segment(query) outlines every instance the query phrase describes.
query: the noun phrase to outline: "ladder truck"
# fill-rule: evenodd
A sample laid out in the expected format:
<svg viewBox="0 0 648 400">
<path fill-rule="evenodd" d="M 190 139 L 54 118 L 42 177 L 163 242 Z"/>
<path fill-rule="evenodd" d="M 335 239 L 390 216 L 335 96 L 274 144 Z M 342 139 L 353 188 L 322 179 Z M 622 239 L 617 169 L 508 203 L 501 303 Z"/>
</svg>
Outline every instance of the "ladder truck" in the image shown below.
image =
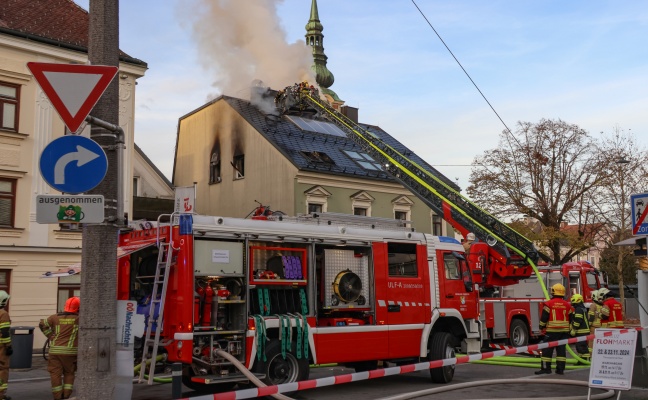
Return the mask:
<svg viewBox="0 0 648 400">
<path fill-rule="evenodd" d="M 575 261 L 556 266 L 538 266 L 539 274 L 522 279 L 511 285 L 495 288 L 480 295 L 480 308 L 483 313 L 484 324 L 488 332 L 488 336 L 495 347 L 501 344 L 517 347 L 526 346 L 532 341 L 537 341 L 541 336 L 541 331 L 539 323 L 543 305 L 546 298 L 539 280 L 543 283 L 544 287 L 550 287 L 557 283 L 562 284 L 567 289 L 568 297 L 574 294 L 581 294 L 588 307 L 592 300 L 592 292 L 605 286 L 605 282 L 599 271 L 587 261 Z"/>
<path fill-rule="evenodd" d="M 312 91 L 288 88 L 277 96 L 279 106 L 286 112 L 313 110 L 334 122 L 398 180 L 464 235 L 473 231 L 481 241 L 473 243 L 469 255 L 455 238 L 413 232 L 398 220 L 321 214 L 292 217 L 262 213 L 250 219 L 184 214 L 172 214 L 154 228 L 121 232 L 118 265 L 118 300 L 137 300 L 139 313 L 146 315 L 146 331 L 136 347 L 140 357 L 140 381 L 153 382 L 156 360 L 163 355 L 169 362 L 182 362 L 184 385 L 197 390 L 226 391 L 238 383 L 261 380 L 265 384 L 282 384 L 307 379 L 311 363 L 338 363 L 363 371 L 377 368 L 380 361 L 401 364 L 454 357 L 456 351 L 478 353 L 489 336 L 480 312 L 478 288 L 509 285 L 532 275 L 538 255 L 531 242 L 468 200 L 443 181 L 314 96 Z M 430 369 L 430 379 L 435 382 L 451 382 L 455 366 Z"/>
</svg>

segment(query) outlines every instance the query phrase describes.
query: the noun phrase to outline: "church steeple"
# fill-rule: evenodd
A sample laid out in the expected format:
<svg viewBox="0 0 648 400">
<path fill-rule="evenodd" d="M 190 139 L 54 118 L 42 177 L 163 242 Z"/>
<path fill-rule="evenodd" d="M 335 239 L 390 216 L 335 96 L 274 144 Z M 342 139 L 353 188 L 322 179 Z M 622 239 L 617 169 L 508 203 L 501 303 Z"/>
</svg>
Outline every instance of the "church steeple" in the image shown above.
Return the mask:
<svg viewBox="0 0 648 400">
<path fill-rule="evenodd" d="M 323 26 L 319 20 L 318 9 L 316 0 L 312 0 L 310 18 L 305 27 L 306 31 L 306 43 L 312 47 L 312 52 L 314 61 L 314 65 L 312 67 L 316 74 L 316 81 L 325 94 L 327 92 L 332 92 L 334 98 L 338 98 L 333 91 L 327 90 L 334 82 L 334 76 L 328 69 L 326 65 L 328 57 L 324 53 L 323 41 L 324 35 L 322 34 Z"/>
</svg>

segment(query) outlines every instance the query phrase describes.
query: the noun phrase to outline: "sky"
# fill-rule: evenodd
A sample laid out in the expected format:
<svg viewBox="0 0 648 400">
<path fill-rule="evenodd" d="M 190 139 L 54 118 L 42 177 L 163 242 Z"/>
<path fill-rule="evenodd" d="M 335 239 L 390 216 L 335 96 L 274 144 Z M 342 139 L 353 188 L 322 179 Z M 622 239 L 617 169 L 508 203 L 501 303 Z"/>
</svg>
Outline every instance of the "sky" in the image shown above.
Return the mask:
<svg viewBox="0 0 648 400">
<path fill-rule="evenodd" d="M 644 1 L 562 0 L 451 0 L 318 0 L 329 70 L 336 76 L 332 88 L 347 105 L 359 108 L 359 121 L 379 126 L 465 189 L 468 185 L 471 160 L 496 146 L 505 125 L 514 131 L 518 121 L 537 122 L 543 119 L 558 119 L 577 125 L 596 136 L 603 132 L 609 134 L 617 127 L 633 134 L 642 147 L 648 142 L 648 58 L 645 41 L 648 36 L 648 9 Z M 277 90 L 303 79 L 305 25 L 309 20 L 311 0 L 129 0 L 120 2 L 120 50 L 149 64 L 145 76 L 139 79 L 136 93 L 135 142 L 167 177 L 171 179 L 178 119 L 222 94 L 247 99 L 252 80 L 257 78 Z M 74 0 L 87 11 L 89 0 Z M 470 80 L 454 58 L 460 61 Z M 434 29 L 419 12 L 418 6 Z M 492 110 L 480 90 L 497 113 Z"/>
</svg>

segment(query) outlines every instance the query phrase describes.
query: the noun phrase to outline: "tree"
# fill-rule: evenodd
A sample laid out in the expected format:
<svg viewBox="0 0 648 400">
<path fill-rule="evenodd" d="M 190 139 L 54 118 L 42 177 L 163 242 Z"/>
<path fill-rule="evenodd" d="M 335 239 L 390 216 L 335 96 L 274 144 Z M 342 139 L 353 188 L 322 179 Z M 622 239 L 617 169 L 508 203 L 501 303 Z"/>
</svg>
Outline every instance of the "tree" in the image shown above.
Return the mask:
<svg viewBox="0 0 648 400">
<path fill-rule="evenodd" d="M 631 194 L 643 192 L 646 188 L 645 178 L 648 172 L 644 164 L 648 156 L 647 151 L 639 145 L 631 133 L 622 129 L 618 125 L 613 128 L 612 135 L 605 136 L 600 140 L 599 149 L 603 159 L 610 167 L 611 174 L 608 179 L 602 182 L 596 189 L 594 209 L 606 226 L 609 233 L 606 239 L 608 250 L 603 253 L 601 269 L 606 270 L 611 281 L 619 284 L 619 292 L 623 305 L 625 297 L 624 283 L 635 281 L 635 259 L 630 246 L 613 246 L 619 241 L 632 237 L 632 218 L 629 198 Z"/>
<path fill-rule="evenodd" d="M 507 218 L 521 220 L 522 215 L 527 217 L 538 225 L 518 224 L 514 227 L 538 244 L 541 259 L 551 264 L 563 264 L 584 250 L 593 246 L 596 234 L 601 228 L 601 224 L 596 223 L 589 194 L 593 188 L 608 179 L 609 172 L 594 140 L 585 130 L 560 120 L 543 119 L 537 123 L 519 122 L 515 133 L 505 129 L 501 134 L 498 146 L 475 158 L 467 190 L 468 196 L 501 219 Z M 565 224 L 575 223 L 575 229 L 565 230 Z"/>
</svg>

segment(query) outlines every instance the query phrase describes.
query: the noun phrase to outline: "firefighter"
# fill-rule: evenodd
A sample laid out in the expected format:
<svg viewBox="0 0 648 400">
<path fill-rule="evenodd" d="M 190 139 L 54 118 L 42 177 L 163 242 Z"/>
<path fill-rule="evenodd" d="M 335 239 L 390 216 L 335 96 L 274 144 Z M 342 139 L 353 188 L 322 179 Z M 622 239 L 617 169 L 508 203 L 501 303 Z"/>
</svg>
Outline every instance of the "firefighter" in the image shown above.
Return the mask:
<svg viewBox="0 0 648 400">
<path fill-rule="evenodd" d="M 463 243 L 463 247 L 464 247 L 466 253 L 468 253 L 472 244 L 476 239 L 475 234 L 471 232 L 467 234 L 466 239 Z"/>
<path fill-rule="evenodd" d="M 601 312 L 601 323 L 603 328 L 611 328 L 620 329 L 624 328 L 623 313 L 623 309 L 622 304 L 615 299 L 615 294 L 607 289 L 605 288 L 599 290 L 599 295 L 602 291 L 604 300 Z"/>
<path fill-rule="evenodd" d="M 602 300 L 599 290 L 592 291 L 592 302 L 589 308 L 588 313 L 588 320 L 590 328 L 590 334 L 594 334 L 596 329 L 601 327 L 601 311 L 603 307 Z M 592 354 L 593 344 L 593 339 L 588 340 L 588 345 L 589 353 Z"/>
<path fill-rule="evenodd" d="M 559 283 L 551 286 L 551 292 L 552 298 L 544 303 L 539 326 L 542 331 L 545 332 L 545 340 L 550 342 L 569 338 L 569 316 L 571 309 L 570 304 L 564 299 L 565 293 L 565 287 Z M 551 374 L 551 368 L 553 349 L 550 347 L 542 350 L 541 365 L 541 369 L 534 373 L 538 375 L 543 374 Z M 556 346 L 556 365 L 556 373 L 562 375 L 564 373 L 566 362 L 566 344 Z"/>
<path fill-rule="evenodd" d="M 0 289 L 0 400 L 9 400 L 12 398 L 8 396 L 7 397 L 6 392 L 8 388 L 8 381 L 9 373 L 10 357 L 13 353 L 11 342 L 10 327 L 11 322 L 9 314 L 5 309 L 11 296 L 5 291 Z"/>
<path fill-rule="evenodd" d="M 71 297 L 66 301 L 63 313 L 53 314 L 45 320 L 40 320 L 39 327 L 41 330 L 50 341 L 50 345 L 48 365 L 48 371 L 50 374 L 53 398 L 56 400 L 61 399 L 67 399 L 71 397 L 77 366 L 77 356 L 79 321 L 79 315 L 80 301 L 78 297 Z"/>
<path fill-rule="evenodd" d="M 573 337 L 586 336 L 590 334 L 590 329 L 588 315 L 587 316 L 588 311 L 584 304 L 582 295 L 578 294 L 573 294 L 570 300 L 572 308 L 572 312 L 570 318 L 570 335 Z M 581 342 L 577 342 L 575 347 L 580 357 L 587 359 L 589 358 L 589 353 L 587 340 Z"/>
</svg>

